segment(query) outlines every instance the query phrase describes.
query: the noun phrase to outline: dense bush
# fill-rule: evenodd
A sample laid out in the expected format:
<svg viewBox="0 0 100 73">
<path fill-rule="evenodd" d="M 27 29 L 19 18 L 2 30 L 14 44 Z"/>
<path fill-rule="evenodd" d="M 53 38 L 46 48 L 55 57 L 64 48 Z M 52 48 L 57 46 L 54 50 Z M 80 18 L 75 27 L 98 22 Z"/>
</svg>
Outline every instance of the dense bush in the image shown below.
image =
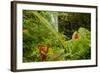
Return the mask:
<svg viewBox="0 0 100 73">
<path fill-rule="evenodd" d="M 72 39 L 68 41 L 66 45 L 67 47 L 65 51 L 66 55 L 65 53 L 65 58 L 68 60 L 72 59 L 73 60 L 80 59 L 78 60 L 83 59 L 89 59 L 91 55 L 91 51 L 90 53 L 91 49 L 90 44 L 90 32 L 84 28 L 81 28 L 78 30 L 80 37 L 79 39 Z"/>
<path fill-rule="evenodd" d="M 90 41 L 90 14 L 89 14 L 72 13 L 59 12 L 55 12 L 41 11 L 23 10 L 23 62 L 37 62 L 42 61 L 42 58 L 38 47 L 40 44 L 45 45 L 49 48 L 49 51 L 46 56 L 46 61 L 52 61 L 69 60 L 88 59 L 90 59 L 91 52 Z M 77 22 L 81 22 L 85 24 L 78 24 L 79 26 L 72 30 L 70 27 L 65 27 L 70 25 L 68 23 L 66 26 L 65 22 L 67 21 L 74 22 L 75 16 L 75 14 L 76 14 L 76 17 L 80 17 L 81 18 L 77 18 Z M 72 33 L 76 32 L 74 31 L 78 31 L 79 35 L 80 33 L 80 38 L 79 40 L 75 40 L 71 39 Z M 59 30 L 55 29 L 55 24 L 53 23 L 57 23 L 58 22 L 58 29 Z M 53 20 L 57 19 L 58 17 L 58 21 L 55 22 Z M 87 20 L 83 19 L 86 18 L 87 18 Z M 73 18 L 72 16 L 74 14 Z"/>
</svg>

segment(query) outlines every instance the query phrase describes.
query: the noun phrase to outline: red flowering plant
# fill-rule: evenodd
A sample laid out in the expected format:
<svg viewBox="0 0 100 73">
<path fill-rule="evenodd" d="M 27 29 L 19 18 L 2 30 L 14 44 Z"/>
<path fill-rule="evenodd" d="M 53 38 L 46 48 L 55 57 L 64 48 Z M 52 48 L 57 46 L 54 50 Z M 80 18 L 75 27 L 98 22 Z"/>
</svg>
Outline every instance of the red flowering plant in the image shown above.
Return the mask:
<svg viewBox="0 0 100 73">
<path fill-rule="evenodd" d="M 39 47 L 38 48 L 42 58 L 42 61 L 46 61 L 46 59 L 49 48 L 47 45 L 41 44 L 37 46 Z"/>
</svg>

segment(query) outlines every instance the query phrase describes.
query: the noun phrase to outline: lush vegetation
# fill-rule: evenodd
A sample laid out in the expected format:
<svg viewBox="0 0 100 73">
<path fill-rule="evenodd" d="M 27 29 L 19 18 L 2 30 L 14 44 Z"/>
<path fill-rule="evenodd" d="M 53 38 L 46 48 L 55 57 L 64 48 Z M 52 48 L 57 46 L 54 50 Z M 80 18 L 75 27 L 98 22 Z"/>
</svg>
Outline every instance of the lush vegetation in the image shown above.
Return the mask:
<svg viewBox="0 0 100 73">
<path fill-rule="evenodd" d="M 69 60 L 73 60 L 90 59 L 91 57 L 91 52 L 90 39 L 91 41 L 90 34 L 91 29 L 90 24 L 91 15 L 86 13 L 77 13 L 59 12 L 42 11 L 24 10 L 23 11 L 23 62 L 33 62 L 48 61 L 58 61 Z M 72 37 L 75 32 L 79 35 L 78 39 L 73 39 Z M 45 51 L 43 52 L 43 47 L 48 49 L 48 50 L 47 54 Z M 45 58 L 43 56 L 44 54 L 45 56 Z M 42 48 L 41 46 L 42 44 Z M 40 49 L 41 47 L 42 49 Z M 42 52 L 40 51 L 42 50 Z M 43 61 L 43 57 L 44 59 Z M 45 59 L 46 58 L 46 61 Z"/>
</svg>

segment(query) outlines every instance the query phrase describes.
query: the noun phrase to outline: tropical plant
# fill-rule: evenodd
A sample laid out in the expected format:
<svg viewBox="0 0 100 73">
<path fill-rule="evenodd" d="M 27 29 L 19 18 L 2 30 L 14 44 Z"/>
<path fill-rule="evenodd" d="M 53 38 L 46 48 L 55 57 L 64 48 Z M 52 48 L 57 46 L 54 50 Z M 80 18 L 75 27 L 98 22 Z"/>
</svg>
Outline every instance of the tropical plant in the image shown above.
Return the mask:
<svg viewBox="0 0 100 73">
<path fill-rule="evenodd" d="M 85 27 L 84 27 L 81 23 L 79 28 L 78 26 L 76 31 L 76 29 L 71 30 L 70 28 L 66 28 L 64 27 L 71 25 L 69 24 L 65 24 L 66 21 L 74 21 L 74 19 L 76 19 L 77 16 L 82 18 L 80 19 L 77 18 L 78 21 L 81 21 L 85 16 L 87 17 L 88 21 L 87 23 L 85 19 L 84 22 L 84 23 L 89 24 L 89 16 L 87 16 L 89 14 L 84 15 L 86 14 L 75 13 L 71 13 L 63 12 L 58 12 L 42 11 L 24 10 L 23 11 L 23 62 L 38 62 L 42 61 L 42 57 L 38 47 L 40 44 L 45 45 L 49 48 L 49 52 L 46 55 L 46 61 L 55 61 L 70 60 L 85 59 L 89 59 L 90 57 L 91 52 L 89 51 L 91 50 L 90 43 L 90 27 L 91 26 L 87 25 L 89 28 Z M 75 40 L 71 39 L 72 33 L 73 33 L 78 30 L 78 31 L 80 35 L 80 40 Z M 80 28 L 81 26 L 85 28 Z M 74 14 L 74 17 L 71 16 Z M 58 24 L 58 28 L 57 26 Z M 75 16 L 76 14 L 76 17 Z"/>
</svg>

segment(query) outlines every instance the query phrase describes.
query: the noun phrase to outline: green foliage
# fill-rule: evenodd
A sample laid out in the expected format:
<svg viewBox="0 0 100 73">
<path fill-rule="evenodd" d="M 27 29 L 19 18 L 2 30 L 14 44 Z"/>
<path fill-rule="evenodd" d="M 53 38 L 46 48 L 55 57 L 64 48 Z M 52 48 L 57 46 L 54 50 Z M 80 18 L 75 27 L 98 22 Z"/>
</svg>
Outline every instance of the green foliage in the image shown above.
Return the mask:
<svg viewBox="0 0 100 73">
<path fill-rule="evenodd" d="M 48 14 L 48 18 L 48 20 L 46 16 L 47 16 L 45 13 L 48 13 L 46 12 L 43 14 L 43 12 L 35 11 L 24 11 L 23 14 L 24 12 L 24 17 L 23 22 L 24 26 L 23 24 L 23 31 L 25 30 L 27 31 L 23 32 L 23 37 L 24 35 L 23 40 L 23 50 L 24 54 L 23 56 L 25 60 L 23 61 L 27 62 L 27 61 L 29 62 L 31 60 L 35 61 L 35 59 L 38 59 L 40 62 L 41 55 L 39 54 L 38 45 L 39 44 L 46 44 L 51 45 L 49 46 L 53 48 L 51 49 L 56 49 L 58 47 L 59 49 L 62 48 L 63 43 L 62 41 L 62 37 L 58 36 L 61 34 L 59 32 L 59 35 L 57 31 L 56 33 L 55 30 L 51 25 L 51 23 L 49 23 L 50 18 L 49 17 L 50 17 Z M 34 56 L 35 54 L 35 58 Z M 53 50 L 52 51 L 53 53 Z M 35 53 L 36 52 L 38 53 Z"/>
<path fill-rule="evenodd" d="M 88 18 L 90 16 L 87 16 L 88 14 L 73 13 L 73 14 L 69 13 L 61 12 L 57 12 L 41 11 L 25 10 L 23 10 L 23 62 L 38 62 L 42 61 L 42 58 L 38 48 L 39 44 L 43 44 L 49 46 L 49 53 L 48 51 L 46 61 L 56 61 L 69 60 L 86 59 L 90 59 L 90 54 L 91 49 L 90 44 L 90 26 L 89 19 L 91 18 Z M 77 26 L 77 30 L 75 29 L 71 30 L 70 28 L 63 28 L 67 25 L 65 25 L 65 21 L 82 21 L 82 18 L 84 22 L 87 26 L 86 27 L 81 24 L 80 23 L 80 27 L 78 27 Z M 57 32 L 52 21 L 52 15 L 54 16 L 58 16 L 58 24 L 59 32 Z M 78 31 L 80 35 L 81 36 L 79 40 L 72 40 L 71 37 L 73 32 L 77 31 L 78 29 Z M 84 18 L 87 18 L 87 23 L 86 20 Z M 76 17 L 80 17 L 78 18 L 76 20 Z M 79 28 L 82 27 L 83 27 L 85 28 Z M 72 16 L 74 14 L 73 18 Z M 68 24 L 67 26 L 69 26 Z"/>
<path fill-rule="evenodd" d="M 78 31 L 80 35 L 80 39 L 77 39 L 73 40 L 73 39 L 68 41 L 67 43 L 67 47 L 65 52 L 66 52 L 65 56 L 66 60 L 72 59 L 73 60 L 80 59 L 78 60 L 83 59 L 90 59 L 91 53 L 90 54 L 91 49 L 90 44 L 90 32 L 84 28 L 80 28 Z"/>
</svg>

